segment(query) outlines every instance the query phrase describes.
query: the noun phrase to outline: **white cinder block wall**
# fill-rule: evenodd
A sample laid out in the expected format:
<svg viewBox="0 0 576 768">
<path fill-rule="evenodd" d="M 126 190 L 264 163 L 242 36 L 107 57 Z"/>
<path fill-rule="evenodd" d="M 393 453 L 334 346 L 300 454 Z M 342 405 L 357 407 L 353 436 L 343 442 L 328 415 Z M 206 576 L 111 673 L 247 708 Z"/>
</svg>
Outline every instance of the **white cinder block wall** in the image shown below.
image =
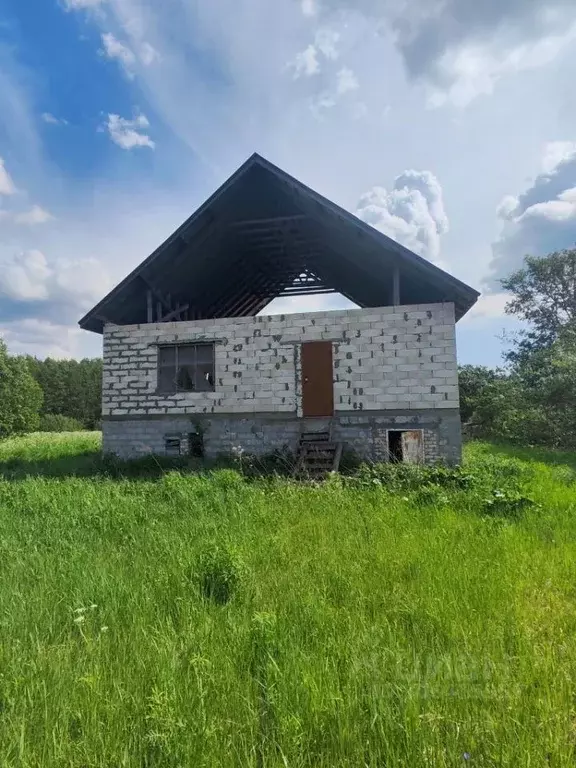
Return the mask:
<svg viewBox="0 0 576 768">
<path fill-rule="evenodd" d="M 310 313 L 125 326 L 106 325 L 104 332 L 103 418 L 206 414 L 256 414 L 271 413 L 301 415 L 300 344 L 307 341 L 330 340 L 334 345 L 334 400 L 336 412 L 426 409 L 455 409 L 459 408 L 454 315 L 453 303 L 445 303 Z M 159 394 L 157 390 L 158 344 L 194 342 L 212 340 L 215 344 L 215 392 Z"/>
</svg>

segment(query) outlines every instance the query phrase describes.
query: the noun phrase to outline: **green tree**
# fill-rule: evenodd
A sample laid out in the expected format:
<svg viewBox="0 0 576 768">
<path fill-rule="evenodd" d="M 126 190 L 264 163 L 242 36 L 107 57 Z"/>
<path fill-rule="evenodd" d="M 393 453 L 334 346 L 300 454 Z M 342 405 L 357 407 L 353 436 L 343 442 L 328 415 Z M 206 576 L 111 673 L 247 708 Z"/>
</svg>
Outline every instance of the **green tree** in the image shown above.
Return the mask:
<svg viewBox="0 0 576 768">
<path fill-rule="evenodd" d="M 38 428 L 43 397 L 41 388 L 32 376 L 25 359 L 9 355 L 5 343 L 0 339 L 0 436 L 5 437 L 15 434 L 34 431 Z"/>
<path fill-rule="evenodd" d="M 551 253 L 544 257 L 526 256 L 522 268 L 501 281 L 502 287 L 513 295 L 506 307 L 506 312 L 527 323 L 529 328 L 521 332 L 511 351 L 506 356 L 513 365 L 522 365 L 534 350 L 548 349 L 557 339 L 561 331 L 567 327 L 576 327 L 576 248 Z"/>
<path fill-rule="evenodd" d="M 478 407 L 479 402 L 484 395 L 487 387 L 496 381 L 505 377 L 504 372 L 483 366 L 466 365 L 459 368 L 460 410 L 462 421 L 466 423 L 473 419 Z"/>
</svg>

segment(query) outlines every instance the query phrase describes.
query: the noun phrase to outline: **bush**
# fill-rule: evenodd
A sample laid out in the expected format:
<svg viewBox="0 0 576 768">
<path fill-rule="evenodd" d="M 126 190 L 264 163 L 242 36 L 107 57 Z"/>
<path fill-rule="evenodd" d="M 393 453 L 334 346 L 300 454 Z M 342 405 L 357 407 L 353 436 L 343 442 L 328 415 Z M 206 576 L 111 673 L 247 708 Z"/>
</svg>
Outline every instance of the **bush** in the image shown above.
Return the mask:
<svg viewBox="0 0 576 768">
<path fill-rule="evenodd" d="M 483 511 L 486 515 L 495 517 L 517 519 L 522 515 L 524 511 L 530 508 L 539 506 L 530 498 L 516 491 L 495 489 L 488 498 L 483 501 Z"/>
<path fill-rule="evenodd" d="M 225 547 L 213 545 L 200 555 L 197 571 L 200 590 L 203 597 L 220 605 L 228 603 L 239 587 L 242 579 L 242 566 L 236 553 Z"/>
<path fill-rule="evenodd" d="M 363 464 L 354 475 L 345 479 L 350 485 L 370 487 L 380 485 L 393 492 L 417 490 L 425 486 L 448 488 L 456 490 L 466 490 L 477 482 L 477 477 L 461 467 L 448 467 L 440 464 L 434 465 L 422 465 L 403 463 L 383 463 L 379 464 Z"/>
<path fill-rule="evenodd" d="M 39 431 L 44 432 L 75 432 L 84 430 L 83 424 L 75 418 L 59 414 L 44 414 L 40 419 Z"/>
</svg>

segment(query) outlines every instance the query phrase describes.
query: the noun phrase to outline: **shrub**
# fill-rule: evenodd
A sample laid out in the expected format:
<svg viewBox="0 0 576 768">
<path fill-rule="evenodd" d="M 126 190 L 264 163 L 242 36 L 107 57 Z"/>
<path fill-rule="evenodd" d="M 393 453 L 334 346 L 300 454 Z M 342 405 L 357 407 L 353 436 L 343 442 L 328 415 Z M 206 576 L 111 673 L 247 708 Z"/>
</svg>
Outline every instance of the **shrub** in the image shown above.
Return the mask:
<svg viewBox="0 0 576 768">
<path fill-rule="evenodd" d="M 60 414 L 52 414 L 44 414 L 40 419 L 39 431 L 44 432 L 72 432 L 83 431 L 84 427 L 81 422 L 74 418 Z"/>
<path fill-rule="evenodd" d="M 380 464 L 362 464 L 356 473 L 346 480 L 352 485 L 370 487 L 380 485 L 393 492 L 416 490 L 426 486 L 433 486 L 458 490 L 464 490 L 473 486 L 477 481 L 477 477 L 461 467 L 447 467 L 441 464 L 426 466 L 413 464 L 393 463 L 384 463 Z"/>
<path fill-rule="evenodd" d="M 532 507 L 538 506 L 532 499 L 520 493 L 513 490 L 505 490 L 495 489 L 488 498 L 483 501 L 483 510 L 484 514 L 495 517 L 518 519 L 525 510 Z"/>
<path fill-rule="evenodd" d="M 200 555 L 197 568 L 197 572 L 200 591 L 203 597 L 214 602 L 219 605 L 223 605 L 229 602 L 241 584 L 243 567 L 236 553 L 226 546 L 212 545 Z"/>
</svg>

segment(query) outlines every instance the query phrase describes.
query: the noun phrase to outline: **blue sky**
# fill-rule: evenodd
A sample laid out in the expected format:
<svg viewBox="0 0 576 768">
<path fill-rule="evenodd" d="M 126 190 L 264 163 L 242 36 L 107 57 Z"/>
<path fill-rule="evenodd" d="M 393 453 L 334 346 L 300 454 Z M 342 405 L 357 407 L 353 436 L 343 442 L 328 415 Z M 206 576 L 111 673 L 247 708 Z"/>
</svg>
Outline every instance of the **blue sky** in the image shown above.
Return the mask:
<svg viewBox="0 0 576 768">
<path fill-rule="evenodd" d="M 497 280 L 517 267 L 526 253 L 543 254 L 576 242 L 576 106 L 572 86 L 576 60 L 576 8 L 571 0 L 502 0 L 500 4 L 461 0 L 273 0 L 29 0 L 4 0 L 0 9 L 0 332 L 13 352 L 74 357 L 100 354 L 100 337 L 78 330 L 77 319 L 142 260 L 255 150 L 311 186 L 483 292 L 479 303 L 458 325 L 460 361 L 498 365 L 502 350 L 501 333 L 515 329 Z M 323 296 L 282 303 L 283 310 L 336 306 L 337 299 Z"/>
</svg>

